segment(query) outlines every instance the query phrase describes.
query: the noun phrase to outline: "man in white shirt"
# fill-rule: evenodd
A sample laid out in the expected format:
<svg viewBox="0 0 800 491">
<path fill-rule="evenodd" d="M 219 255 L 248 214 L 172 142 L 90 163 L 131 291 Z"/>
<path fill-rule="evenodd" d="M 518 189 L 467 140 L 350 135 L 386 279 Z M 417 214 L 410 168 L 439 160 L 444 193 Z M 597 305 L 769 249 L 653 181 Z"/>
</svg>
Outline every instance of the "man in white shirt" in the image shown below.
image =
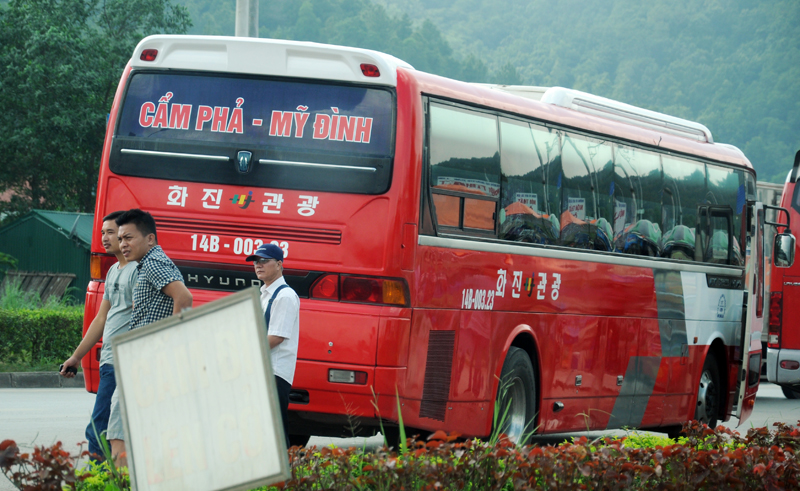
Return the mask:
<svg viewBox="0 0 800 491">
<path fill-rule="evenodd" d="M 295 291 L 287 285 L 282 275 L 284 255 L 282 249 L 273 244 L 267 243 L 262 245 L 250 256 L 245 259 L 253 263 L 256 275 L 264 284 L 261 288 L 261 301 L 265 314 L 272 369 L 275 377 L 287 447 L 289 447 L 288 412 L 289 396 L 294 375 L 297 357 L 299 330 L 299 298 Z"/>
</svg>

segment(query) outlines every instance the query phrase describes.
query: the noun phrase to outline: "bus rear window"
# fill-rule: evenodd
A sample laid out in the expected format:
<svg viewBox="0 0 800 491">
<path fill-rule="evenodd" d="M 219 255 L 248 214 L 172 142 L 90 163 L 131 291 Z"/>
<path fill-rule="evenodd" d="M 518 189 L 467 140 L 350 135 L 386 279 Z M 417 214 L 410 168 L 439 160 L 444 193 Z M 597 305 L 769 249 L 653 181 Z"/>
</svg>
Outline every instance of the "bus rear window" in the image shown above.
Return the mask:
<svg viewBox="0 0 800 491">
<path fill-rule="evenodd" d="M 277 188 L 372 194 L 384 193 L 390 185 L 393 154 L 395 96 L 389 89 L 321 83 L 198 74 L 143 72 L 133 74 L 129 81 L 110 156 L 110 169 L 117 174 L 164 179 Z"/>
</svg>

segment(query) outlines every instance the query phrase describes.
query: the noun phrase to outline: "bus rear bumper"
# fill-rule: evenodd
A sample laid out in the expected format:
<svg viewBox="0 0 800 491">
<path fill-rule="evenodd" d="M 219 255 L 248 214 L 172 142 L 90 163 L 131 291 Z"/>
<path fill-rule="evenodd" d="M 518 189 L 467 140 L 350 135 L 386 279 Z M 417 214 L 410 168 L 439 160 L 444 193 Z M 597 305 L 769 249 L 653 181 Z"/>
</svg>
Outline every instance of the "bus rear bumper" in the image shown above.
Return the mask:
<svg viewBox="0 0 800 491">
<path fill-rule="evenodd" d="M 293 433 L 337 437 L 370 436 L 379 432 L 381 422 L 392 427 L 397 421 L 397 417 L 395 389 L 404 377 L 405 367 L 380 367 L 302 360 L 298 359 L 290 399 L 290 427 Z M 355 384 L 332 382 L 329 378 L 329 370 L 364 372 L 368 375 L 366 384 Z"/>
<path fill-rule="evenodd" d="M 767 378 L 769 382 L 782 385 L 789 385 L 800 384 L 800 368 L 794 369 L 781 368 L 782 362 L 795 362 L 800 366 L 800 350 L 767 348 Z"/>
<path fill-rule="evenodd" d="M 492 408 L 490 401 L 434 401 L 433 405 L 439 406 L 441 419 L 434 419 L 427 408 L 433 401 L 425 403 L 419 399 L 403 397 L 407 372 L 407 367 L 369 367 L 303 360 L 298 360 L 289 404 L 290 418 L 289 425 L 292 433 L 337 437 L 370 436 L 380 431 L 380 426 L 393 427 L 399 425 L 398 406 L 402 412 L 403 424 L 413 434 L 414 429 L 434 431 L 446 428 L 466 436 L 485 436 L 490 432 Z M 367 385 L 360 385 L 335 383 L 328 380 L 328 369 L 366 371 L 368 375 Z"/>
</svg>

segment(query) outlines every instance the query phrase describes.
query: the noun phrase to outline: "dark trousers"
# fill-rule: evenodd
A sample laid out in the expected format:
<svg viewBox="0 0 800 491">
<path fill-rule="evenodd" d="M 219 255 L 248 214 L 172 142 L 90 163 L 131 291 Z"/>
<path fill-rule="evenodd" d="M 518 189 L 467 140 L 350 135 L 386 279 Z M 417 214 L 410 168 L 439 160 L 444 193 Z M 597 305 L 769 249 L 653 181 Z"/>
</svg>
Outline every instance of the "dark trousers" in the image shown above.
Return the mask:
<svg viewBox="0 0 800 491">
<path fill-rule="evenodd" d="M 88 441 L 88 451 L 92 454 L 98 454 L 97 460 L 101 462 L 106 460 L 101 445 L 96 435 L 98 435 L 107 430 L 110 412 L 110 408 L 111 398 L 116 387 L 114 367 L 112 364 L 104 364 L 99 368 L 100 378 L 95 403 L 91 417 L 91 420 L 85 431 L 85 436 Z"/>
<path fill-rule="evenodd" d="M 281 415 L 286 441 L 287 450 L 290 447 L 288 421 L 288 414 L 289 396 L 291 389 L 291 384 L 277 375 L 276 374 L 275 378 L 279 401 Z"/>
</svg>

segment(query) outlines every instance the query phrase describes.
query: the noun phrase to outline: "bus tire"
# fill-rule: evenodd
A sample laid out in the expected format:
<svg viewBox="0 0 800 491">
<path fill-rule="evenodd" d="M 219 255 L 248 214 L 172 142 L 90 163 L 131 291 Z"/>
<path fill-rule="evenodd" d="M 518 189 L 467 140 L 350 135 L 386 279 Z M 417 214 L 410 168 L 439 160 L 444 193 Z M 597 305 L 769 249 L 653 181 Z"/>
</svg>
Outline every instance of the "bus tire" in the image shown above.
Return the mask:
<svg viewBox="0 0 800 491">
<path fill-rule="evenodd" d="M 722 390 L 719 373 L 719 367 L 715 355 L 710 351 L 705 360 L 699 383 L 697 400 L 695 414 L 695 420 L 705 424 L 712 428 L 716 427 L 720 413 Z"/>
<path fill-rule="evenodd" d="M 535 431 L 535 423 L 537 396 L 536 391 L 536 380 L 533 365 L 527 353 L 522 349 L 511 346 L 509 350 L 503 365 L 495 406 L 495 417 L 494 424 L 496 433 L 505 433 L 514 443 L 524 444 Z"/>
<path fill-rule="evenodd" d="M 800 399 L 800 385 L 789 386 L 783 385 L 781 389 L 784 395 L 788 399 Z"/>
</svg>

